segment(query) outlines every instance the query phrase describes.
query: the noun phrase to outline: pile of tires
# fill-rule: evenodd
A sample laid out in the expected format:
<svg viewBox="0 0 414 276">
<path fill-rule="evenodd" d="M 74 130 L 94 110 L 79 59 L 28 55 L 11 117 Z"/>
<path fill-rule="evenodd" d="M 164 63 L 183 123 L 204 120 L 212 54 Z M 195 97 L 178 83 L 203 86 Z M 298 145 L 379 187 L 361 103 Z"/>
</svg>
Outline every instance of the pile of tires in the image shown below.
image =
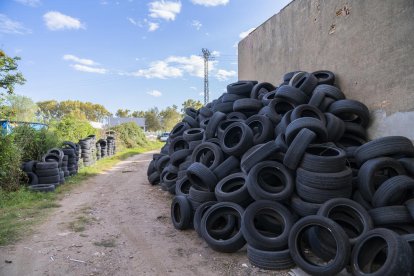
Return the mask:
<svg viewBox="0 0 414 276">
<path fill-rule="evenodd" d="M 87 138 L 79 140 L 79 144 L 81 148 L 81 157 L 83 160 L 83 165 L 86 167 L 91 166 L 95 163 L 96 155 L 96 153 L 94 156 L 95 150 L 95 143 L 94 143 L 92 138 L 88 137 Z"/>
<path fill-rule="evenodd" d="M 247 245 L 247 257 L 252 264 L 263 269 L 285 269 L 297 265 L 311 275 L 335 275 L 345 268 L 351 269 L 353 274 L 398 275 L 413 275 L 414 195 L 414 146 L 409 139 L 399 136 L 384 137 L 369 142 L 366 131 L 370 117 L 368 108 L 361 102 L 348 99 L 335 84 L 335 76 L 331 71 L 299 72 L 286 73 L 280 86 L 252 81 L 241 81 L 227 85 L 227 93 L 198 110 L 187 108 L 185 118 L 173 128 L 166 144 L 159 154 L 154 155 L 147 172 L 149 182 L 174 195 L 171 206 L 172 224 L 178 229 L 194 228 L 212 249 L 222 252 L 235 252 Z"/>
<path fill-rule="evenodd" d="M 105 139 L 99 139 L 97 143 L 97 145 L 98 143 L 101 150 L 101 158 L 107 157 L 108 155 L 107 144 L 107 140 Z"/>
</svg>

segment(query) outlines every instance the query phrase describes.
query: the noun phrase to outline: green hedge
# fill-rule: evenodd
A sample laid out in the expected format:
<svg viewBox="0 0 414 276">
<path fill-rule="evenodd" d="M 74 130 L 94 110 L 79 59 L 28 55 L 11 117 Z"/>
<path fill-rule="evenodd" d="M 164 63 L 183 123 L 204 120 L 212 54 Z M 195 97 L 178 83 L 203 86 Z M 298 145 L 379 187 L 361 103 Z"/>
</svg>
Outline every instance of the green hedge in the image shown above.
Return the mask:
<svg viewBox="0 0 414 276">
<path fill-rule="evenodd" d="M 119 146 L 126 148 L 130 148 L 139 147 L 147 145 L 148 142 L 143 131 L 137 124 L 133 122 L 128 122 L 130 123 L 124 123 L 111 128 L 111 130 L 115 131 L 118 145 Z"/>
<path fill-rule="evenodd" d="M 14 142 L 13 136 L 0 137 L 0 189 L 7 191 L 13 191 L 18 189 L 20 180 L 23 175 L 20 169 L 21 159 L 21 150 Z"/>
</svg>

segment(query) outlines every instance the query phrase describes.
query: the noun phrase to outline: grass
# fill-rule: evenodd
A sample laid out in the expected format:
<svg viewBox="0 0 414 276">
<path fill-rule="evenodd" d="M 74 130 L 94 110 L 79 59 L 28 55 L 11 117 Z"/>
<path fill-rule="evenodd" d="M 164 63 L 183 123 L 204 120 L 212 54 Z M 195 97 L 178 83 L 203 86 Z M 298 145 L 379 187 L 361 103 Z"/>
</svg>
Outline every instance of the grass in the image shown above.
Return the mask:
<svg viewBox="0 0 414 276">
<path fill-rule="evenodd" d="M 129 149 L 124 150 L 111 157 L 99 160 L 95 165 L 81 169 L 78 174 L 66 181 L 65 185 L 59 186 L 54 193 L 34 193 L 29 191 L 24 187 L 15 192 L 5 192 L 0 190 L 0 246 L 11 244 L 19 240 L 24 234 L 27 235 L 31 230 L 33 226 L 43 221 L 45 217 L 49 214 L 51 209 L 60 207 L 58 202 L 64 194 L 73 189 L 85 180 L 98 174 L 101 172 L 110 168 L 120 161 L 124 160 L 134 155 L 146 152 L 147 151 L 161 148 L 164 143 L 156 142 L 151 142 L 145 147 Z M 84 219 L 76 219 L 79 223 L 73 226 L 79 230 L 83 227 L 80 222 Z"/>
<path fill-rule="evenodd" d="M 101 240 L 100 242 L 96 242 L 92 243 L 96 246 L 109 247 L 114 247 L 116 246 L 115 241 L 114 239 L 108 239 L 106 240 Z"/>
</svg>

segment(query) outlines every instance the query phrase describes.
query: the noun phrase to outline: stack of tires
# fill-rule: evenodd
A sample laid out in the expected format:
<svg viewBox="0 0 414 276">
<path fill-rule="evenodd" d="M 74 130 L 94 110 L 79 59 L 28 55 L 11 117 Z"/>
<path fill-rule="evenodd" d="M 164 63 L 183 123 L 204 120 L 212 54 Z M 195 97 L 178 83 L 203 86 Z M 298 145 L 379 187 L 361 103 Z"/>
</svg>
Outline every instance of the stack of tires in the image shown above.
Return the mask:
<svg viewBox="0 0 414 276">
<path fill-rule="evenodd" d="M 35 166 L 37 162 L 38 161 L 31 160 L 27 162 L 22 163 L 21 170 L 26 174 L 27 178 L 27 182 L 26 182 L 28 186 L 33 185 L 37 185 L 38 183 L 38 178 L 34 171 L 35 170 Z"/>
<path fill-rule="evenodd" d="M 107 141 L 106 139 L 99 139 L 98 142 L 100 146 L 101 152 L 101 158 L 104 158 L 108 156 Z"/>
<path fill-rule="evenodd" d="M 90 139 L 90 149 L 92 161 L 92 164 L 95 164 L 97 160 L 97 154 L 96 150 L 97 152 L 96 145 L 96 136 L 94 135 L 88 135 L 90 136 L 86 137 Z"/>
<path fill-rule="evenodd" d="M 284 269 L 297 265 L 311 275 L 335 275 L 348 266 L 358 275 L 374 273 L 378 275 L 409 275 L 414 272 L 412 246 L 414 231 L 414 147 L 409 139 L 399 136 L 386 137 L 368 141 L 366 133 L 370 117 L 369 110 L 363 103 L 348 99 L 335 84 L 335 76 L 331 71 L 304 72 L 285 73 L 282 84 L 276 87 L 269 83 L 259 83 L 255 81 L 241 81 L 228 85 L 226 93 L 198 110 L 187 108 L 185 118 L 173 128 L 166 144 L 159 154 L 154 155 L 147 172 L 149 182 L 174 195 L 171 206 L 172 223 L 176 229 L 194 228 L 210 247 L 221 252 L 235 252 L 247 245 L 247 256 L 253 265 L 266 269 Z"/>
<path fill-rule="evenodd" d="M 65 156 L 67 156 L 67 168 L 70 176 L 74 175 L 77 173 L 78 169 L 77 158 L 77 153 L 76 155 L 77 148 L 76 144 L 73 143 L 68 141 L 65 141 L 63 144 L 62 150 Z"/>
<path fill-rule="evenodd" d="M 108 156 L 113 156 L 116 152 L 115 138 L 111 136 L 108 136 L 107 139 L 107 146 Z"/>
<path fill-rule="evenodd" d="M 96 142 L 96 159 L 99 160 L 103 157 L 101 155 L 102 153 L 101 147 L 99 142 L 100 141 Z"/>
<path fill-rule="evenodd" d="M 55 148 L 48 150 L 48 151 L 42 158 L 42 162 L 55 162 L 58 164 L 59 176 L 59 184 L 63 184 L 65 181 L 65 170 L 67 171 L 67 167 L 65 169 L 64 159 L 64 154 L 62 150 L 57 148 Z M 66 164 L 67 165 L 67 161 Z"/>
<path fill-rule="evenodd" d="M 79 140 L 79 144 L 81 148 L 81 157 L 83 161 L 83 164 L 85 167 L 90 166 L 94 164 L 94 157 L 92 153 L 92 148 L 94 148 L 95 147 L 93 143 L 92 144 L 92 139 L 88 138 L 84 138 L 86 139 Z"/>
<path fill-rule="evenodd" d="M 38 183 L 34 185 L 29 185 L 29 190 L 33 191 L 46 192 L 54 191 L 56 187 L 60 185 L 62 181 L 61 172 L 58 165 L 58 162 L 52 159 L 47 159 L 47 161 L 37 162 L 34 167 L 35 173 L 38 178 Z"/>
</svg>

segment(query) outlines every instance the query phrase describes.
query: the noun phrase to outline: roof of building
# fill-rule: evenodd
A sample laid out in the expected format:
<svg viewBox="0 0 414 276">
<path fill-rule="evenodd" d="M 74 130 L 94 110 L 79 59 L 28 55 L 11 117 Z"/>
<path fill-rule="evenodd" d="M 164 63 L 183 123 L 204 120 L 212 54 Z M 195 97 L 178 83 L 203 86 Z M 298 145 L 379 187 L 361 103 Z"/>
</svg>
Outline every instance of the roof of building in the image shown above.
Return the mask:
<svg viewBox="0 0 414 276">
<path fill-rule="evenodd" d="M 145 127 L 145 118 L 139 118 L 129 117 L 125 118 L 117 117 L 110 117 L 108 120 L 108 125 L 111 126 L 115 126 L 123 123 L 134 122 L 139 126 L 141 127 Z"/>
</svg>

